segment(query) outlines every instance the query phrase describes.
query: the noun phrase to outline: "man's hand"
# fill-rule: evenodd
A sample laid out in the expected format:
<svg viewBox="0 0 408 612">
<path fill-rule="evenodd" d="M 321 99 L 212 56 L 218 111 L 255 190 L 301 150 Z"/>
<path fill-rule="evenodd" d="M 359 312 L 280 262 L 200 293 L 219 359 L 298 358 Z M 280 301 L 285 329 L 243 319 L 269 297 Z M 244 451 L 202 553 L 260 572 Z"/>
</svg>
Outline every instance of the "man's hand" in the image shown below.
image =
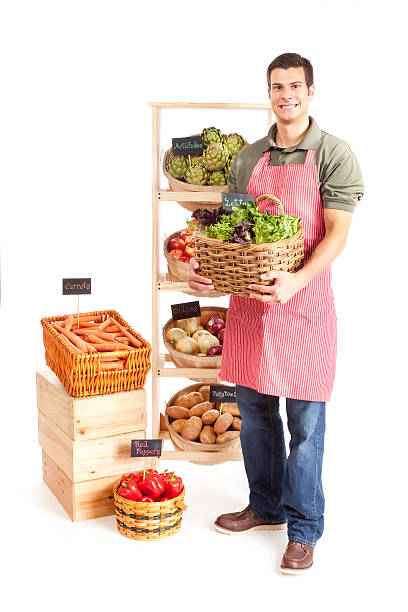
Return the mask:
<svg viewBox="0 0 408 612">
<path fill-rule="evenodd" d="M 305 286 L 296 273 L 291 273 L 283 271 L 270 271 L 261 275 L 261 280 L 270 280 L 275 279 L 274 285 L 266 286 L 255 284 L 249 285 L 249 289 L 258 291 L 262 294 L 250 294 L 250 297 L 266 303 L 285 303 L 296 293 Z"/>
<path fill-rule="evenodd" d="M 189 269 L 187 277 L 187 281 L 190 288 L 200 293 L 206 293 L 214 290 L 214 286 L 212 284 L 212 280 L 208 278 L 197 275 L 195 271 L 199 266 L 194 256 L 190 261 Z"/>
</svg>

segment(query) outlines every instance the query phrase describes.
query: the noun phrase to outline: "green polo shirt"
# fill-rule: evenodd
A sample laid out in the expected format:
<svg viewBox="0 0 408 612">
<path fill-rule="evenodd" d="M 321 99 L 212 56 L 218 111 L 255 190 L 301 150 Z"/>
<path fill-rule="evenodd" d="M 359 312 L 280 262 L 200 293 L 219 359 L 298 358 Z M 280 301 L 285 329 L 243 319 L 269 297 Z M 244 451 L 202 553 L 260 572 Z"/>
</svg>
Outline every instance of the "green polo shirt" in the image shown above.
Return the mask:
<svg viewBox="0 0 408 612">
<path fill-rule="evenodd" d="M 361 171 L 356 158 L 347 143 L 321 130 L 314 119 L 310 116 L 310 125 L 302 141 L 295 146 L 284 148 L 277 145 L 275 141 L 277 124 L 273 124 L 269 131 L 267 136 L 244 148 L 235 157 L 228 179 L 228 191 L 234 193 L 247 193 L 247 187 L 254 167 L 266 151 L 271 151 L 269 165 L 276 166 L 295 164 L 304 164 L 308 149 L 316 149 L 311 163 L 317 166 L 317 172 L 323 208 L 341 209 L 350 212 L 354 212 L 356 204 L 362 197 L 364 193 L 364 187 Z"/>
</svg>

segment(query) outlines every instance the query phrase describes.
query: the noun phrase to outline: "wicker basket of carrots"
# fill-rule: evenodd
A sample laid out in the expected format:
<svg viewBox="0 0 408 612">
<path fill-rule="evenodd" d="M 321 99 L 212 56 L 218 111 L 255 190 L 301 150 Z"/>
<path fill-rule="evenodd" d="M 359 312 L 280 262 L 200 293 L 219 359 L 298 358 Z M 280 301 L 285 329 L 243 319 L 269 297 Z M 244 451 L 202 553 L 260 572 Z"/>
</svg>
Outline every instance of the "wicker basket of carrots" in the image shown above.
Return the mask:
<svg viewBox="0 0 408 612">
<path fill-rule="evenodd" d="M 144 386 L 147 374 L 151 367 L 150 358 L 152 346 L 139 334 L 114 310 L 102 310 L 83 314 L 48 317 L 41 320 L 45 350 L 46 363 L 55 373 L 70 395 L 77 397 L 82 397 L 138 389 Z"/>
</svg>

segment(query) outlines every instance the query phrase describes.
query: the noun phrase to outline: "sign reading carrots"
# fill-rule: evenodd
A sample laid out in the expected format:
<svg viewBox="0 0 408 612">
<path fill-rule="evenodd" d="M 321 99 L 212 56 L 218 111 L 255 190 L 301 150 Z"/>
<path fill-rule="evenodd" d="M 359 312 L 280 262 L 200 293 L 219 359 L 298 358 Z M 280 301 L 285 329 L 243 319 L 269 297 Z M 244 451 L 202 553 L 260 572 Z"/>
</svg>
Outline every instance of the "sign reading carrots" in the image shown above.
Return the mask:
<svg viewBox="0 0 408 612">
<path fill-rule="evenodd" d="M 91 294 L 91 278 L 63 278 L 62 289 L 63 287 L 63 295 L 74 295 Z"/>
</svg>

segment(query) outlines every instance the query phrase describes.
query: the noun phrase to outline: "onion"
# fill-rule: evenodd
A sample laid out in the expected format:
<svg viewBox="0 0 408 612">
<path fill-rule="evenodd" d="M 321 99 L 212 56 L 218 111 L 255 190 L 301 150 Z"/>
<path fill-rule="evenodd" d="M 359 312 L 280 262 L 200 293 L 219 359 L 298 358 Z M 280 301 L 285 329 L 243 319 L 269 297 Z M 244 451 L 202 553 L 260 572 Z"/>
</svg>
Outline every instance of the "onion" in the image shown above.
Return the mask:
<svg viewBox="0 0 408 612">
<path fill-rule="evenodd" d="M 176 344 L 176 350 L 185 354 L 197 355 L 199 351 L 199 348 L 197 344 L 193 339 L 188 337 L 184 337 L 179 340 Z"/>
<path fill-rule="evenodd" d="M 226 328 L 224 327 L 218 334 L 218 338 L 221 344 L 225 343 L 224 342 L 225 332 Z"/>
<path fill-rule="evenodd" d="M 167 335 L 166 337 L 169 342 L 174 345 L 182 338 L 186 337 L 186 332 L 182 329 L 176 327 L 168 330 Z"/>
<path fill-rule="evenodd" d="M 207 330 L 214 335 L 224 327 L 225 327 L 225 323 L 221 318 L 216 315 L 212 317 L 211 317 L 207 323 Z M 217 324 L 217 330 L 213 327 Z"/>
<path fill-rule="evenodd" d="M 213 356 L 222 354 L 222 346 L 220 345 L 212 345 L 207 351 L 207 356 Z"/>
<path fill-rule="evenodd" d="M 198 323 L 197 325 L 197 320 L 194 316 L 194 318 L 189 318 L 178 320 L 176 323 L 176 327 L 182 329 L 186 332 L 186 334 L 190 336 L 197 331 Z"/>
<path fill-rule="evenodd" d="M 211 335 L 209 331 L 202 329 L 204 330 L 198 330 L 193 334 L 192 338 L 197 342 L 198 342 L 198 338 L 203 335 Z"/>
<path fill-rule="evenodd" d="M 218 338 L 210 334 L 205 334 L 207 335 L 203 335 L 198 338 L 198 344 L 200 352 L 207 354 L 208 354 L 208 350 L 211 346 L 215 345 L 219 345 L 219 341 Z"/>
</svg>

